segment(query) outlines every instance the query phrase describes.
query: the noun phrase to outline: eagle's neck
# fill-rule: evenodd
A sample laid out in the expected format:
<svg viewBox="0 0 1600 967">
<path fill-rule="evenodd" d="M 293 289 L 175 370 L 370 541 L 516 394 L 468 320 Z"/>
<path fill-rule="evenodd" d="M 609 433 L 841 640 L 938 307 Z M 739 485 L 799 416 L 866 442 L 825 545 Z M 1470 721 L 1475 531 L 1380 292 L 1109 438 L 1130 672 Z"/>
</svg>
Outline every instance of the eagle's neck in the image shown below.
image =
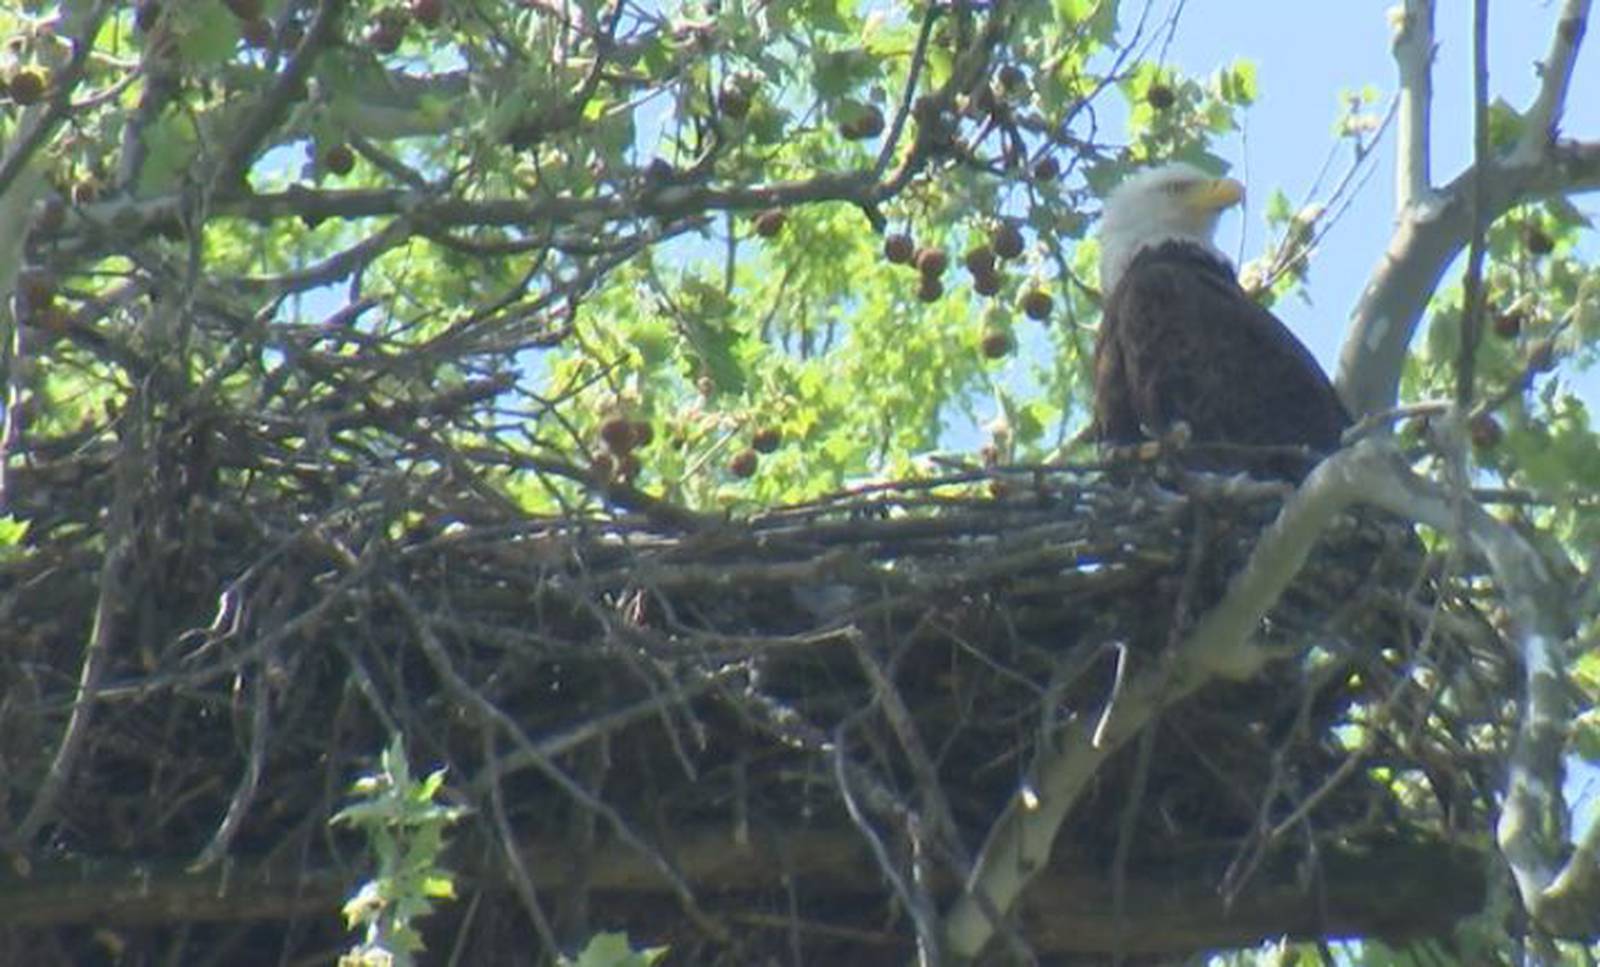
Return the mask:
<svg viewBox="0 0 1600 967">
<path fill-rule="evenodd" d="M 1101 294 L 1103 298 L 1109 298 L 1116 285 L 1135 261 L 1145 257 L 1178 257 L 1194 261 L 1230 279 L 1235 279 L 1235 273 L 1231 261 L 1207 238 L 1183 235 L 1169 235 L 1135 240 L 1120 240 L 1113 236 L 1103 236 L 1100 267 Z"/>
</svg>

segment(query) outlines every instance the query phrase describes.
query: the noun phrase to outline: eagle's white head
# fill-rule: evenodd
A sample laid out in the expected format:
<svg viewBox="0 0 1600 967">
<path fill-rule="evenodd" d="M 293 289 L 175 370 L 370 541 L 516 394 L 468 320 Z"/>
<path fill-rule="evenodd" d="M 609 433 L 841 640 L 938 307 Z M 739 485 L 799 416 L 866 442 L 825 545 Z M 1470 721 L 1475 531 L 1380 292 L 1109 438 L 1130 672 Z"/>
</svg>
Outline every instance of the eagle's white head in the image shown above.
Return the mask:
<svg viewBox="0 0 1600 967">
<path fill-rule="evenodd" d="M 1216 178 L 1190 164 L 1178 162 L 1147 170 L 1127 179 L 1112 192 L 1105 204 L 1099 229 L 1101 293 L 1107 298 L 1139 250 L 1168 241 L 1192 242 L 1226 262 L 1226 258 L 1212 241 L 1221 212 L 1243 200 L 1243 184 L 1231 178 Z"/>
</svg>

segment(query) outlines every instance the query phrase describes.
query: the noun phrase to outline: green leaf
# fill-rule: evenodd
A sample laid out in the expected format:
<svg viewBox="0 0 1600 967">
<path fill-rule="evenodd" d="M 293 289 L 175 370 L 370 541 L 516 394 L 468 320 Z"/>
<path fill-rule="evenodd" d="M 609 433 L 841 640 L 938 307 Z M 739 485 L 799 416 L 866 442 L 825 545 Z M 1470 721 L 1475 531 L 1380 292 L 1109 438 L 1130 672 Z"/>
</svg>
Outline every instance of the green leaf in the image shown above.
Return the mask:
<svg viewBox="0 0 1600 967">
<path fill-rule="evenodd" d="M 172 14 L 172 33 L 176 40 L 180 58 L 189 69 L 207 67 L 223 63 L 231 57 L 240 37 L 238 19 L 230 14 L 218 3 L 201 2 L 175 5 Z"/>
<path fill-rule="evenodd" d="M 1496 148 L 1507 147 L 1517 142 L 1526 126 L 1524 118 L 1503 99 L 1498 98 L 1489 106 L 1488 115 L 1490 144 Z"/>
<path fill-rule="evenodd" d="M 12 548 L 22 544 L 29 528 L 29 521 L 15 519 L 14 515 L 7 514 L 0 517 L 0 547 Z"/>
<path fill-rule="evenodd" d="M 846 15 L 850 6 L 850 0 L 801 0 L 797 11 L 811 28 L 830 33 L 846 33 L 852 31 L 852 25 Z"/>
<path fill-rule="evenodd" d="M 1600 710 L 1591 709 L 1577 717 L 1573 724 L 1572 730 L 1571 751 L 1589 763 L 1600 764 Z"/>
<path fill-rule="evenodd" d="M 1257 76 L 1257 69 L 1254 62 L 1237 58 L 1229 67 L 1222 69 L 1219 73 L 1219 86 L 1224 100 L 1234 104 L 1247 105 L 1252 104 L 1258 97 Z"/>
<path fill-rule="evenodd" d="M 422 891 L 426 896 L 442 899 L 455 899 L 455 894 L 453 878 L 447 875 L 434 875 L 423 878 Z"/>
<path fill-rule="evenodd" d="M 594 935 L 576 960 L 563 960 L 569 967 L 648 967 L 664 956 L 668 949 L 664 947 L 646 948 L 636 950 L 631 947 L 626 934 L 611 932 Z"/>
<path fill-rule="evenodd" d="M 1546 210 L 1559 226 L 1571 228 L 1572 227 L 1593 228 L 1593 221 L 1585 214 L 1566 196 L 1554 196 L 1544 199 L 1543 203 Z"/>
<path fill-rule="evenodd" d="M 815 56 L 816 67 L 812 85 L 822 99 L 829 100 L 841 98 L 881 74 L 880 60 L 868 51 L 857 46 L 835 50 L 820 52 Z"/>
<path fill-rule="evenodd" d="M 141 132 L 141 137 L 146 150 L 144 164 L 140 171 L 136 190 L 143 197 L 172 191 L 179 177 L 192 167 L 197 150 L 198 140 L 192 116 L 184 112 L 166 111 L 156 121 Z"/>
</svg>

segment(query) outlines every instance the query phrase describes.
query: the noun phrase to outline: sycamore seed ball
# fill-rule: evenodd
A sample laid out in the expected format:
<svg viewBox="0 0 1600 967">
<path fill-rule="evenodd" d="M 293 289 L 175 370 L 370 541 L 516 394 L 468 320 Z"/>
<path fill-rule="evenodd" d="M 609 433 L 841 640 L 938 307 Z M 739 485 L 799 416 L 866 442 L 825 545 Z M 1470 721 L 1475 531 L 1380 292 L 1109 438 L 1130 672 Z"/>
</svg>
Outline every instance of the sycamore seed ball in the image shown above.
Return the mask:
<svg viewBox="0 0 1600 967">
<path fill-rule="evenodd" d="M 884 243 L 884 258 L 892 264 L 910 264 L 915 254 L 914 242 L 908 234 L 898 233 L 887 236 Z"/>
<path fill-rule="evenodd" d="M 760 453 L 766 454 L 774 452 L 779 446 L 781 442 L 781 431 L 775 426 L 765 426 L 760 428 L 753 434 L 751 444 L 753 449 Z"/>
<path fill-rule="evenodd" d="M 733 476 L 740 479 L 746 479 L 754 475 L 759 465 L 759 457 L 755 449 L 745 449 L 736 454 L 729 462 L 728 469 Z"/>
<path fill-rule="evenodd" d="M 1003 259 L 1013 259 L 1019 257 L 1023 252 L 1025 243 L 1020 229 L 1014 224 L 1010 222 L 1004 222 L 994 228 L 991 237 L 991 244 L 996 255 Z"/>
<path fill-rule="evenodd" d="M 1053 301 L 1048 293 L 1040 289 L 1033 289 L 1026 293 L 1022 302 L 1023 311 L 1029 318 L 1038 321 L 1045 321 L 1050 317 L 1053 306 Z"/>
<path fill-rule="evenodd" d="M 754 222 L 755 233 L 759 236 L 765 238 L 773 238 L 781 232 L 786 222 L 786 213 L 781 209 L 774 208 L 766 210 L 757 215 Z"/>
</svg>

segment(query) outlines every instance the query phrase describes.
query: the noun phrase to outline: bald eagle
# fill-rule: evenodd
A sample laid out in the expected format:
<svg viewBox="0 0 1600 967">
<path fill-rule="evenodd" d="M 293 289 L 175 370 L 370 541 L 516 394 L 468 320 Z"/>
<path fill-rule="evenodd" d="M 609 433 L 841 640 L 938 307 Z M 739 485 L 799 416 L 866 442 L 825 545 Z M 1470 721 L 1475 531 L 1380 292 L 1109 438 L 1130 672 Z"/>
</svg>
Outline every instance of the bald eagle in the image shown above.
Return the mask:
<svg viewBox="0 0 1600 967">
<path fill-rule="evenodd" d="M 1095 348 L 1093 437 L 1108 444 L 1133 444 L 1173 431 L 1181 421 L 1191 432 L 1181 463 L 1194 469 L 1301 480 L 1319 458 L 1337 449 L 1350 419 L 1334 389 L 1308 350 L 1277 317 L 1248 297 L 1212 238 L 1221 212 L 1243 198 L 1243 185 L 1232 179 L 1211 177 L 1193 166 L 1179 163 L 1152 169 L 1132 177 L 1109 195 L 1100 229 L 1100 279 L 1105 308 Z"/>
</svg>

